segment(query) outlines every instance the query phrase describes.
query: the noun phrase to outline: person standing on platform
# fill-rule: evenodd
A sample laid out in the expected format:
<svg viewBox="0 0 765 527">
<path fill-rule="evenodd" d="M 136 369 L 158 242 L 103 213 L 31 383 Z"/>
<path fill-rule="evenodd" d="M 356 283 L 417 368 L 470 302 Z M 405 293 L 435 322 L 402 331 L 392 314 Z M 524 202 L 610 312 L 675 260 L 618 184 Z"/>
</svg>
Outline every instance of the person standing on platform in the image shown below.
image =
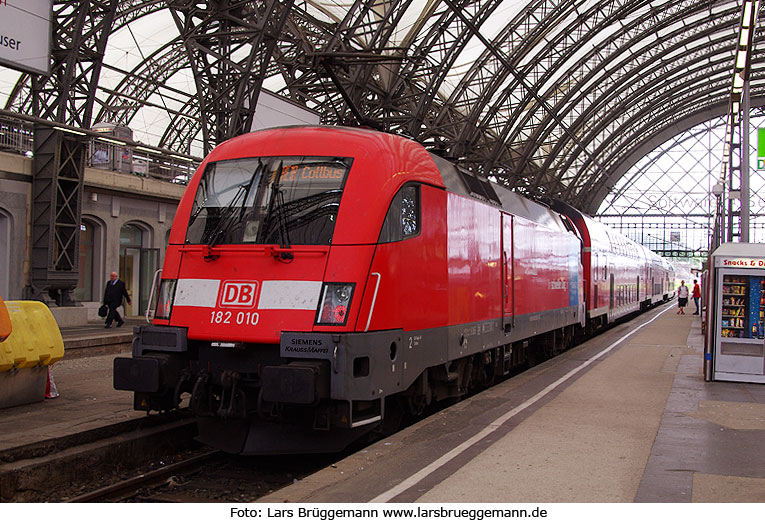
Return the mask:
<svg viewBox="0 0 765 527">
<path fill-rule="evenodd" d="M 108 312 L 105 324 L 105 328 L 111 328 L 113 319 L 117 321 L 117 327 L 123 326 L 124 321 L 116 309 L 122 304 L 123 296 L 131 306 L 132 302 L 127 292 L 125 282 L 119 279 L 117 272 L 111 272 L 110 279 L 106 284 L 103 301 L 103 304 L 108 307 Z"/>
<path fill-rule="evenodd" d="M 693 315 L 700 315 L 700 304 L 701 292 L 700 287 L 697 280 L 694 279 L 693 282 L 694 284 L 692 293 L 692 297 L 694 301 L 696 310 Z"/>
<path fill-rule="evenodd" d="M 681 284 L 678 290 L 678 304 L 679 308 L 676 314 L 684 314 L 684 307 L 688 304 L 689 291 L 687 286 L 685 285 L 684 280 L 681 280 Z"/>
</svg>

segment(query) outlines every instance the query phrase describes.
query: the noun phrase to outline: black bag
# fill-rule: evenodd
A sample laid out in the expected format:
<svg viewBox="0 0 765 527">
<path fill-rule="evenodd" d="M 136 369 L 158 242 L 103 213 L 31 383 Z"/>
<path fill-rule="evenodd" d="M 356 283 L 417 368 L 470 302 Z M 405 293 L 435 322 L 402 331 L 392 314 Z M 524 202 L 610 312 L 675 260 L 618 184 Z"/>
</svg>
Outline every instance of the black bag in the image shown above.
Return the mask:
<svg viewBox="0 0 765 527">
<path fill-rule="evenodd" d="M 98 314 L 98 316 L 102 318 L 106 317 L 108 313 L 108 307 L 105 303 L 99 307 Z"/>
</svg>

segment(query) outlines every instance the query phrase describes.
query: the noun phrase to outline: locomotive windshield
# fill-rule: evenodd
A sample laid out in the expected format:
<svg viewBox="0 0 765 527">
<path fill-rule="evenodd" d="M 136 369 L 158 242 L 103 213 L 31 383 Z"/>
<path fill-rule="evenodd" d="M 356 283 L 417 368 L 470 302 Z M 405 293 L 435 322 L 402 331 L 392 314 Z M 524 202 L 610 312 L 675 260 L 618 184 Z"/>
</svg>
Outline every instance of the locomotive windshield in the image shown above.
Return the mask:
<svg viewBox="0 0 765 527">
<path fill-rule="evenodd" d="M 310 157 L 264 157 L 221 161 L 208 164 L 199 185 L 187 232 L 186 243 L 211 245 L 228 244 L 277 244 L 281 246 L 300 245 L 326 245 L 331 243 L 344 183 L 352 162 L 352 158 Z"/>
</svg>

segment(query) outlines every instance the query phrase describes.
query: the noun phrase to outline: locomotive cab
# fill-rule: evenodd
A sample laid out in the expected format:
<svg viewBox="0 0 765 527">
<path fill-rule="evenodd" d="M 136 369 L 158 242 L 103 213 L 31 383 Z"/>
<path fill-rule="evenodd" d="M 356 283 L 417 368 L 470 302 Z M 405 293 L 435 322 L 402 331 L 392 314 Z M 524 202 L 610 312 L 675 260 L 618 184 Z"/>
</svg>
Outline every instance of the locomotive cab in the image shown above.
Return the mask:
<svg viewBox="0 0 765 527">
<path fill-rule="evenodd" d="M 375 255 L 380 246 L 418 237 L 422 187 L 444 188 L 439 172 L 425 150 L 404 138 L 359 130 L 344 130 L 340 133 L 316 128 L 272 129 L 233 139 L 216 148 L 200 166 L 178 208 L 157 290 L 153 325 L 135 328 L 133 357 L 115 359 L 114 388 L 135 391 L 135 409 L 165 411 L 177 407 L 186 393 L 193 412 L 200 417 L 200 440 L 230 452 L 261 453 L 339 449 L 383 420 L 385 395 L 401 388 L 394 358 L 406 322 L 379 303 L 381 274 L 374 272 Z"/>
</svg>

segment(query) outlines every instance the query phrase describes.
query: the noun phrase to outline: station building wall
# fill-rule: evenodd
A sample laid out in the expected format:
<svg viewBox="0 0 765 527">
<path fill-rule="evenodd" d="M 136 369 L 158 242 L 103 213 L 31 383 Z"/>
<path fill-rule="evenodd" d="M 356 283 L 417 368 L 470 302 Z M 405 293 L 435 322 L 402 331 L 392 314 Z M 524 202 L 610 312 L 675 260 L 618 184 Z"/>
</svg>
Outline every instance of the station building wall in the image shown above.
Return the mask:
<svg viewBox="0 0 765 527">
<path fill-rule="evenodd" d="M 82 198 L 82 217 L 80 237 L 80 280 L 74 294 L 76 299 L 96 311 L 103 294 L 103 289 L 111 271 L 117 271 L 126 282 L 135 298 L 132 306 L 127 307 L 129 315 L 139 315 L 144 311 L 140 301 L 146 300 L 154 268 L 161 267 L 169 232 L 184 186 L 132 175 L 115 173 L 88 168 L 86 172 Z M 29 265 L 30 257 L 32 162 L 24 156 L 0 153 L 0 296 L 8 300 L 23 299 L 24 289 L 29 283 Z"/>
<path fill-rule="evenodd" d="M 28 269 L 29 261 L 28 256 L 29 224 L 29 214 L 31 199 L 31 183 L 5 178 L 0 168 L 0 296 L 4 299 L 21 299 L 24 286 L 28 281 Z"/>
</svg>

